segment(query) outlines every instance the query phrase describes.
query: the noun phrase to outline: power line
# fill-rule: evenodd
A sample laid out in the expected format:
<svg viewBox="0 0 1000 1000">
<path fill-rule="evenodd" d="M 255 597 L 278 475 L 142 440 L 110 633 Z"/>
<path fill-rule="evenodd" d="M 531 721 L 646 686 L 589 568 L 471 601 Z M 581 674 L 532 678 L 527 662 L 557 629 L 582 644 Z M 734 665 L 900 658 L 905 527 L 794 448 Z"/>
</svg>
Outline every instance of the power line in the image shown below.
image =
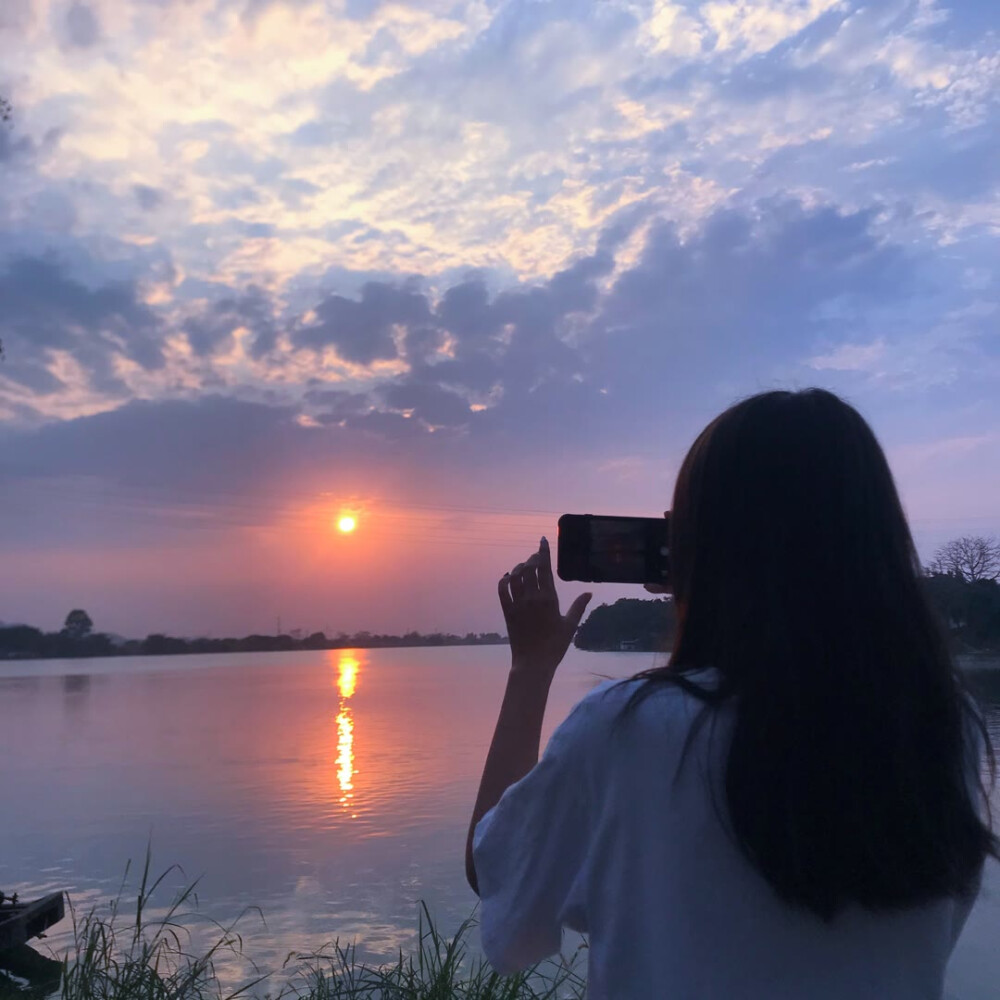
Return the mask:
<svg viewBox="0 0 1000 1000">
<path fill-rule="evenodd" d="M 242 491 L 222 489 L 215 487 L 204 489 L 191 486 L 157 486 L 137 484 L 116 484 L 112 487 L 96 488 L 97 493 L 113 492 L 119 495 L 139 497 L 160 497 L 164 502 L 206 504 L 217 498 L 234 498 L 225 504 L 251 508 L 268 507 L 268 501 L 273 501 L 273 505 L 285 507 L 296 502 L 329 503 L 339 506 L 364 508 L 368 504 L 383 510 L 419 510 L 464 513 L 500 514 L 521 516 L 556 515 L 564 512 L 551 509 L 514 507 L 497 504 L 483 505 L 470 505 L 412 502 L 399 503 L 376 497 L 366 498 L 348 494 L 335 494 L 330 490 L 312 491 L 296 490 L 285 492 L 255 489 L 252 494 Z M 25 479 L 16 484 L 7 483 L 8 493 L 25 488 L 35 488 L 51 496 L 59 489 L 59 479 Z M 69 477 L 79 494 L 82 479 L 89 484 L 94 481 L 88 477 Z M 193 497 L 192 501 L 184 501 L 185 496 Z"/>
<path fill-rule="evenodd" d="M 53 489 L 53 482 L 38 479 L 8 485 L 5 500 L 8 508 L 20 497 L 40 497 L 46 506 L 84 507 L 184 522 L 182 527 L 212 529 L 227 526 L 270 526 L 278 522 L 289 524 L 320 523 L 335 512 L 322 510 L 322 505 L 356 508 L 368 523 L 366 531 L 382 530 L 387 524 L 393 530 L 401 522 L 412 527 L 425 523 L 424 533 L 443 540 L 441 517 L 463 515 L 464 530 L 488 530 L 488 537 L 468 540 L 485 544 L 519 536 L 540 519 L 556 519 L 563 511 L 552 509 L 429 503 L 393 503 L 375 499 L 336 498 L 328 491 L 316 493 L 297 491 L 286 495 L 270 491 L 255 491 L 253 495 L 230 490 L 197 490 L 192 487 L 161 489 L 136 484 L 100 489 Z M 1000 521 L 997 515 L 961 515 L 914 517 L 907 519 L 911 525 L 939 525 Z"/>
</svg>

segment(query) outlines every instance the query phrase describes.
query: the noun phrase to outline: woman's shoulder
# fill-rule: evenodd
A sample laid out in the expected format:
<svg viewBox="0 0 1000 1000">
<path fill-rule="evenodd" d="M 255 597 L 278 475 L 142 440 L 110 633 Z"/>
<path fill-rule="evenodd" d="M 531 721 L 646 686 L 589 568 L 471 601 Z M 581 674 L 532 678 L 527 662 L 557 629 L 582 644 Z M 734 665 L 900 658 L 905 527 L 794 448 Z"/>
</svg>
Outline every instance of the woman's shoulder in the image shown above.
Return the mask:
<svg viewBox="0 0 1000 1000">
<path fill-rule="evenodd" d="M 643 700 L 652 697 L 668 702 L 682 702 L 698 699 L 689 690 L 692 685 L 712 692 L 717 686 L 721 677 L 715 668 L 704 668 L 696 671 L 688 670 L 677 674 L 677 678 L 683 678 L 683 683 L 674 682 L 670 673 L 659 672 L 654 675 L 637 675 L 622 679 L 606 679 L 596 684 L 580 701 L 577 706 L 587 712 L 614 711 L 628 702 L 641 691 Z"/>
<path fill-rule="evenodd" d="M 632 677 L 624 679 L 607 679 L 598 683 L 579 700 L 554 735 L 564 740 L 596 737 L 632 717 L 655 717 L 658 721 L 676 716 L 688 719 L 705 704 L 683 686 L 661 678 Z M 703 671 L 686 673 L 686 677 L 700 687 L 711 689 L 718 683 L 718 672 L 709 668 Z"/>
</svg>

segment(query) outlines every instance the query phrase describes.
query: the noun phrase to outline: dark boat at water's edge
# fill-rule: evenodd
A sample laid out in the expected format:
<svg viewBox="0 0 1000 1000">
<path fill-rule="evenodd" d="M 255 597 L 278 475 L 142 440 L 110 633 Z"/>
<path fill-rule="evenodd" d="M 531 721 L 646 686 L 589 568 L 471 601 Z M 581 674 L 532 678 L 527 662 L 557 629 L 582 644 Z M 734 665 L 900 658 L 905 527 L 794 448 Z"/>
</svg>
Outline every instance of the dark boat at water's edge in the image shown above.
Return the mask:
<svg viewBox="0 0 1000 1000">
<path fill-rule="evenodd" d="M 0 955 L 7 950 L 24 944 L 31 939 L 37 937 L 64 918 L 65 914 L 65 894 L 60 891 L 31 902 L 18 903 L 16 895 L 9 899 L 0 893 Z"/>
</svg>

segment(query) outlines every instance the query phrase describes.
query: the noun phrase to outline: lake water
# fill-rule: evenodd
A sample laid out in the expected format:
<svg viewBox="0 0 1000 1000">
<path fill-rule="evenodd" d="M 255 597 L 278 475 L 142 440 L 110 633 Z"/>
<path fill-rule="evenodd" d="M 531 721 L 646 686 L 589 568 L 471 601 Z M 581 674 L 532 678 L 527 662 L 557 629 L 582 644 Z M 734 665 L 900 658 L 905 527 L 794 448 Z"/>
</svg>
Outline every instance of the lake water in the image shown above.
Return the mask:
<svg viewBox="0 0 1000 1000">
<path fill-rule="evenodd" d="M 358 942 L 358 954 L 389 959 L 415 943 L 419 901 L 425 901 L 441 930 L 450 933 L 473 911 L 476 899 L 464 881 L 463 858 L 467 822 L 505 681 L 507 647 L 454 647 L 0 663 L 0 888 L 27 897 L 65 887 L 79 909 L 110 899 L 118 889 L 127 859 L 140 863 L 151 839 L 155 872 L 177 863 L 183 868 L 165 881 L 171 892 L 199 876 L 200 911 L 225 923 L 249 906 L 260 907 L 267 925 L 251 914 L 241 924 L 248 954 L 264 966 L 278 966 L 288 952 L 313 950 L 335 939 Z M 996 997 L 1000 978 L 1000 871 L 990 862 L 982 894 L 951 962 L 947 996 L 972 1000 Z M 590 654 L 571 650 L 554 684 L 543 740 L 599 677 L 628 675 L 655 663 L 652 654 Z M 1000 670 L 977 670 L 974 675 L 988 703 L 994 743 L 1000 748 Z M 65 930 L 48 938 L 56 951 L 66 943 Z M 235 964 L 222 973 L 237 976 Z"/>
</svg>

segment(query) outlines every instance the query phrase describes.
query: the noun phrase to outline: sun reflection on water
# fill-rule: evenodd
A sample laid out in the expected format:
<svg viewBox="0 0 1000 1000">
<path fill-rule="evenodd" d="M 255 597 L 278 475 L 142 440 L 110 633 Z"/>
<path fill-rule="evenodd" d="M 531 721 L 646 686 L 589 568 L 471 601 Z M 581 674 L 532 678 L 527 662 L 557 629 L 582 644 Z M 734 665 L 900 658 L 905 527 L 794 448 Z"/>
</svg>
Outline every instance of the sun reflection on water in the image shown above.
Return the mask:
<svg viewBox="0 0 1000 1000">
<path fill-rule="evenodd" d="M 357 681 L 357 675 L 360 663 L 353 655 L 341 653 L 338 665 L 338 674 L 337 685 L 342 699 L 349 699 L 354 693 Z"/>
<path fill-rule="evenodd" d="M 341 792 L 341 803 L 353 797 L 353 776 L 354 772 L 353 761 L 353 723 L 349 709 L 339 712 L 336 720 L 338 733 L 337 779 Z"/>
<path fill-rule="evenodd" d="M 337 686 L 339 694 L 338 713 L 336 717 L 337 739 L 336 775 L 340 793 L 340 802 L 347 810 L 353 810 L 354 786 L 354 725 L 352 711 L 347 701 L 355 694 L 360 662 L 351 651 L 340 651 L 337 666 Z M 351 817 L 356 819 L 356 813 L 351 811 Z"/>
</svg>

